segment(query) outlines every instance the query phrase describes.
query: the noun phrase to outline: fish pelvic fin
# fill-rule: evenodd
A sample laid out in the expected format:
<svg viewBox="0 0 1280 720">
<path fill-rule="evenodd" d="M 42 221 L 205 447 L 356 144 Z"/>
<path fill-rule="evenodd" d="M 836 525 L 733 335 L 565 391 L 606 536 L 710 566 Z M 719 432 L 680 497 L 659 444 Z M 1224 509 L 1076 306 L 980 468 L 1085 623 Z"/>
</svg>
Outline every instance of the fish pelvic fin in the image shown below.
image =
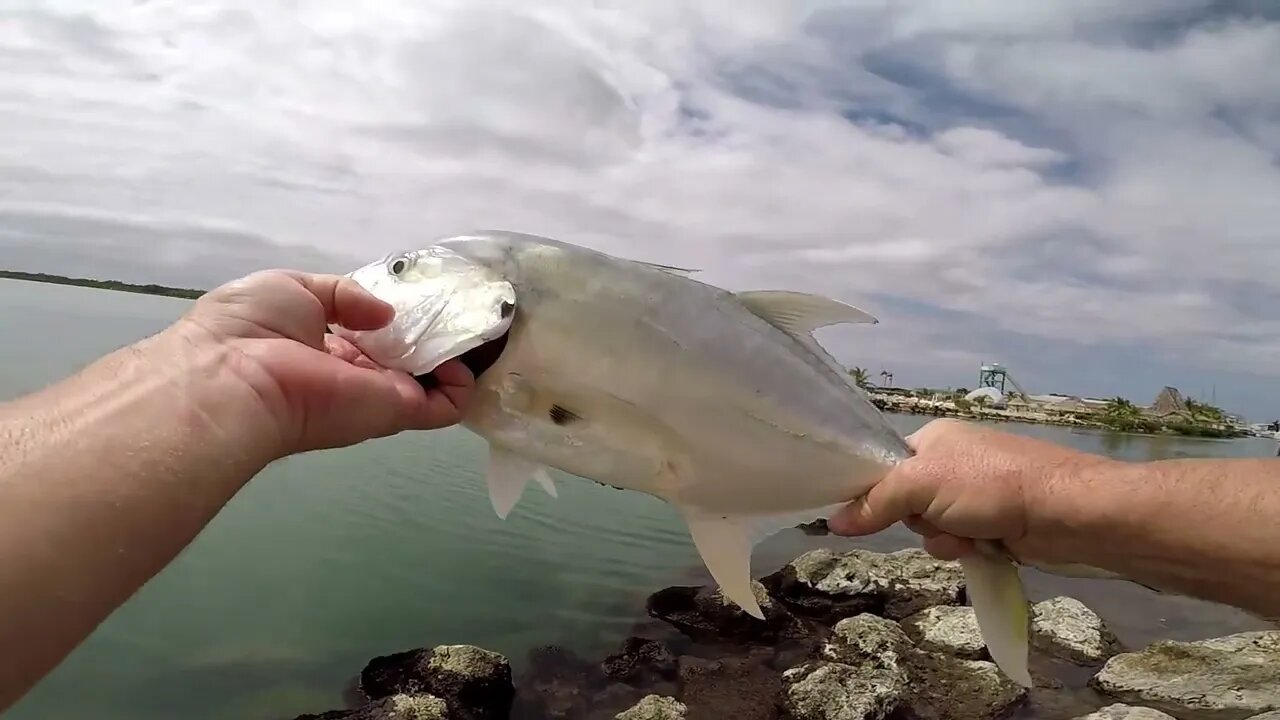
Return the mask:
<svg viewBox="0 0 1280 720">
<path fill-rule="evenodd" d="M 1030 624 L 1030 610 L 1017 565 L 1005 556 L 979 550 L 979 552 L 960 559 L 965 578 L 967 592 L 985 643 L 992 658 L 1003 673 L 1015 682 L 1025 687 L 1033 686 L 1028 667 Z"/>
<path fill-rule="evenodd" d="M 763 620 L 764 616 L 752 587 L 751 557 L 754 546 L 778 531 L 817 519 L 826 519 L 843 507 L 843 503 L 822 508 L 769 515 L 732 515 L 685 511 L 685 518 L 692 540 L 704 563 L 726 599 L 730 600 L 751 616 Z"/>
<path fill-rule="evenodd" d="M 486 479 L 490 502 L 499 518 L 505 519 L 518 502 L 529 479 L 535 479 L 551 497 L 557 497 L 556 489 L 545 466 L 536 462 L 522 457 L 490 443 Z"/>
</svg>

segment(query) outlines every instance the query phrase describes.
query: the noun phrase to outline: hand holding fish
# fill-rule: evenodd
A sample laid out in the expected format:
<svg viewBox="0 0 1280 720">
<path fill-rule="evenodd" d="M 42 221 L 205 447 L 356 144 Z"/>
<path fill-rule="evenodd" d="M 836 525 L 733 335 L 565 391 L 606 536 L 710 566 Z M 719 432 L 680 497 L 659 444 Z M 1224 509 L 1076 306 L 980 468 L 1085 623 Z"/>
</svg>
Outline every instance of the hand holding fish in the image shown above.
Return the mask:
<svg viewBox="0 0 1280 720">
<path fill-rule="evenodd" d="M 871 535 L 899 522 L 924 538 L 924 548 L 939 559 L 952 560 L 976 553 L 974 540 L 999 541 L 1022 560 L 1069 562 L 1071 558 L 1063 556 L 1062 539 L 1051 526 L 1052 503 L 1046 498 L 1055 489 L 1075 478 L 1118 462 L 1026 436 L 1003 433 L 974 423 L 943 419 L 931 422 L 906 439 L 916 454 L 892 469 L 870 492 L 828 520 L 833 533 L 855 536 Z"/>
<path fill-rule="evenodd" d="M 244 412 L 264 415 L 279 441 L 272 457 L 317 449 L 343 446 L 412 429 L 434 429 L 457 423 L 475 385 L 469 369 L 455 359 L 441 364 L 434 372 L 439 385 L 427 391 L 409 375 L 377 365 L 347 340 L 326 330 L 330 323 L 352 330 L 377 330 L 394 319 L 394 309 L 345 277 L 278 270 L 255 273 L 217 288 L 201 297 L 173 330 L 207 353 L 223 353 L 232 367 L 232 374 L 252 389 L 259 402 Z"/>
<path fill-rule="evenodd" d="M 900 522 L 924 538 L 925 549 L 941 559 L 968 559 L 996 549 L 1008 552 L 1020 563 L 1066 577 L 1130 580 L 1161 592 L 1175 592 L 1232 605 L 1266 617 L 1280 617 L 1280 534 L 1273 519 L 1280 514 L 1280 461 L 1271 458 L 1185 459 L 1139 462 L 1115 460 L 1039 440 L 955 420 L 934 420 L 906 439 L 916 453 L 892 469 L 871 491 L 830 518 L 827 526 L 837 535 L 866 536 Z"/>
<path fill-rule="evenodd" d="M 345 278 L 286 271 L 256 273 L 206 293 L 181 319 L 159 333 L 107 355 L 59 383 L 0 406 L 0 589 L 0 713 L 93 631 L 96 626 L 177 555 L 249 479 L 278 457 L 314 449 L 347 445 L 409 429 L 442 427 L 457 422 L 474 386 L 471 372 L 455 360 L 435 367 L 436 387 L 426 392 L 409 374 L 378 367 L 346 341 L 326 332 L 326 323 L 355 328 L 377 328 L 394 321 L 392 309 Z"/>
</svg>

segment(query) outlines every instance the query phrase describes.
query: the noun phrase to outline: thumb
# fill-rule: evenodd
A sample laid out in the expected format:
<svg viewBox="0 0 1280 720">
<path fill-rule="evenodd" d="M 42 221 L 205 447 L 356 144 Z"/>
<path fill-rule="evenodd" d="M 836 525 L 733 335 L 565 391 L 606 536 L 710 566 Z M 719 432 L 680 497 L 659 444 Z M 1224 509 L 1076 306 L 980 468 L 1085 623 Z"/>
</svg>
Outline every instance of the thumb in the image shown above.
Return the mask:
<svg viewBox="0 0 1280 720">
<path fill-rule="evenodd" d="M 937 490 L 930 474 L 914 472 L 915 458 L 911 458 L 892 470 L 866 494 L 850 503 L 828 521 L 829 529 L 836 534 L 848 536 L 875 534 L 911 516 L 923 513 L 931 503 Z"/>
</svg>

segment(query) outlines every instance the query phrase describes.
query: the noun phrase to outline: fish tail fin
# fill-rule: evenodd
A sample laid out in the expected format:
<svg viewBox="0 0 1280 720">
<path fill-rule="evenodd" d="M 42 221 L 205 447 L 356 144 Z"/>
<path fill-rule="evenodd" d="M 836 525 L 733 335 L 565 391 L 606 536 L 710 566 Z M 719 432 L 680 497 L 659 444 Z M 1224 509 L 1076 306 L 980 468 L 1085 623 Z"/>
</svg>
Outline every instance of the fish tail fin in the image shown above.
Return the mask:
<svg viewBox="0 0 1280 720">
<path fill-rule="evenodd" d="M 996 665 L 1012 680 L 1025 687 L 1033 685 L 1028 668 L 1030 624 L 1030 610 L 1017 566 L 1005 556 L 987 552 L 980 552 L 960 559 L 965 576 L 966 589 L 985 643 Z"/>
</svg>

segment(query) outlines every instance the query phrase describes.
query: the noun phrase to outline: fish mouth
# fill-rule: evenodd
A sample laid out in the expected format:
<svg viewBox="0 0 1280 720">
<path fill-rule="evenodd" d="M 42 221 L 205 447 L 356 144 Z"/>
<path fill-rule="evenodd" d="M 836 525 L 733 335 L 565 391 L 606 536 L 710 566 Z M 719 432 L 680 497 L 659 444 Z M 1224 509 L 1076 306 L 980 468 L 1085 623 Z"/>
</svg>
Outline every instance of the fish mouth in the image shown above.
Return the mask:
<svg viewBox="0 0 1280 720">
<path fill-rule="evenodd" d="M 496 363 L 504 350 L 508 340 L 510 329 L 496 338 L 465 352 L 457 358 L 470 370 L 474 378 L 479 379 L 481 375 Z M 434 372 L 426 373 L 412 376 L 424 390 L 431 390 L 440 386 L 440 382 Z"/>
</svg>

